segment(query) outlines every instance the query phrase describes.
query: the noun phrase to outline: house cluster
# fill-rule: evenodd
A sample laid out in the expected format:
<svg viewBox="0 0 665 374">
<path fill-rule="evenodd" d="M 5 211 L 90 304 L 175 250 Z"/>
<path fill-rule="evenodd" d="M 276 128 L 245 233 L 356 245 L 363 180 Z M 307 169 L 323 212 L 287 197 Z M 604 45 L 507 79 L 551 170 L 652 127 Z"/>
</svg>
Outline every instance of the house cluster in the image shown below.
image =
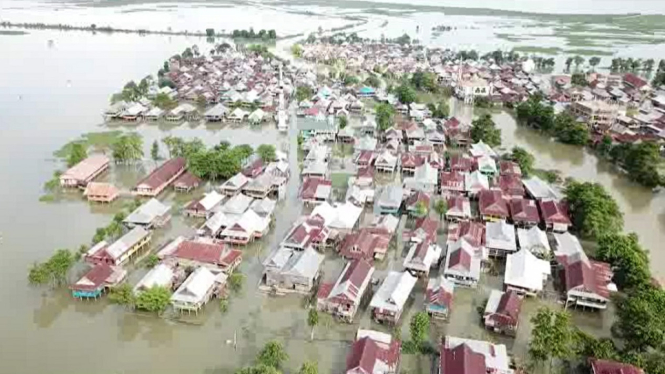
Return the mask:
<svg viewBox="0 0 665 374">
<path fill-rule="evenodd" d="M 104 113 L 105 119 L 128 121 L 150 121 L 163 120 L 171 122 L 193 121 L 203 119 L 208 122 L 246 122 L 257 124 L 276 118 L 280 102 L 284 97 L 293 94 L 293 68 L 283 67 L 279 60 L 267 58 L 252 52 L 240 52 L 228 49 L 217 54 L 187 58 L 171 58 L 168 62 L 169 68 L 162 79 L 167 79 L 173 84 L 160 87 L 152 80 L 145 95 L 134 102 L 119 101 L 110 106 Z M 166 95 L 177 104 L 174 108 L 164 109 L 156 105 L 155 98 L 159 95 Z M 205 102 L 206 109 L 200 110 L 201 103 Z"/>
</svg>

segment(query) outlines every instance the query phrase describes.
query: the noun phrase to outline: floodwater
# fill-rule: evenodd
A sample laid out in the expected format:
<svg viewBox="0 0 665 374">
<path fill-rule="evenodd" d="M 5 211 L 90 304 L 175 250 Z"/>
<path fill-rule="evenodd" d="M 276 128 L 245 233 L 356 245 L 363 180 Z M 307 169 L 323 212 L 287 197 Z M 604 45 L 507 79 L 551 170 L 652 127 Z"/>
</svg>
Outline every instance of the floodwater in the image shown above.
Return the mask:
<svg viewBox="0 0 665 374">
<path fill-rule="evenodd" d="M 125 82 L 154 72 L 166 58 L 193 44 L 206 45 L 205 38 L 39 31 L 29 30 L 27 35 L 0 35 L 4 58 L 0 59 L 0 212 L 0 272 L 2 276 L 0 286 L 0 372 L 29 373 L 62 372 L 74 373 L 105 372 L 222 373 L 250 363 L 264 342 L 274 338 L 283 341 L 290 356 L 286 369 L 295 370 L 305 359 L 316 360 L 322 373 L 338 372 L 358 326 L 389 330 L 372 324 L 364 312 L 355 325 L 340 325 L 323 320 L 310 343 L 304 303 L 300 297 L 271 298 L 255 291 L 262 269 L 261 262 L 301 212 L 296 198 L 298 178 L 291 178 L 287 200 L 280 203 L 275 226 L 268 237 L 246 249 L 242 270 L 247 275 L 244 290 L 232 298 L 229 311 L 223 316 L 213 302 L 201 314 L 178 320 L 133 313 L 103 301 L 75 302 L 64 289 L 53 292 L 27 286 L 26 272 L 32 262 L 45 259 L 58 248 L 74 248 L 89 241 L 96 228 L 107 224 L 121 203 L 105 207 L 91 206 L 74 193 L 54 203 L 39 203 L 42 184 L 60 167 L 51 154 L 60 146 L 86 132 L 106 130 L 99 115 L 107 105 L 110 94 L 120 89 Z M 214 20 L 227 29 L 250 27 L 257 29 L 275 27 L 279 35 L 340 26 L 352 22 L 333 15 L 322 17 L 275 9 L 275 3 L 266 3 L 257 14 L 246 9 L 205 7 L 201 4 L 159 4 L 152 8 L 133 1 L 128 6 L 91 9 L 63 3 L 40 3 L 0 0 L 1 20 L 37 22 L 91 22 L 121 27 L 145 27 L 198 30 Z M 559 169 L 566 176 L 601 182 L 615 197 L 626 214 L 626 229 L 637 232 L 646 248 L 650 249 L 655 274 L 664 275 L 664 254 L 657 244 L 665 239 L 662 195 L 655 195 L 613 173 L 609 165 L 580 149 L 551 142 L 529 129 L 518 127 L 508 114 L 502 113 L 493 116 L 503 131 L 504 146 L 520 145 L 537 155 L 537 167 Z M 258 145 L 270 141 L 281 149 L 295 149 L 295 134 L 281 135 L 270 125 L 259 130 L 195 124 L 175 126 L 146 125 L 118 127 L 143 134 L 146 152 L 152 142 L 168 135 L 201 138 L 208 146 L 225 139 L 234 144 Z M 432 339 L 447 333 L 481 339 L 490 336 L 478 326 L 475 309 L 483 303 L 489 287 L 501 281 L 488 277 L 487 286 L 474 290 L 461 290 L 456 296 L 456 309 L 449 325 L 433 327 Z M 389 18 L 386 35 L 392 37 L 415 28 L 420 16 L 395 17 L 370 16 L 369 33 Z M 118 167 L 107 177 L 128 188 L 155 165 L 149 161 L 141 167 Z M 154 246 L 177 235 L 191 233 L 197 222 L 176 216 L 168 229 L 158 232 Z M 576 317 L 594 331 L 609 331 L 611 313 Z M 493 43 L 475 28 L 457 30 L 466 37 L 441 38 L 441 44 L 459 40 L 453 47 L 479 39 Z M 529 332 L 527 312 L 516 342 L 506 341 L 516 354 L 523 357 Z M 325 281 L 335 279 L 344 264 L 333 256 L 328 256 L 323 269 Z M 426 359 L 404 358 L 404 369 L 426 373 L 430 365 Z M 451 22 L 508 22 L 498 17 L 453 16 Z M 395 248 L 391 259 L 380 265 L 378 274 L 400 268 L 401 260 Z M 406 322 L 422 303 L 422 284 L 405 318 Z M 185 197 L 168 194 L 160 197 L 177 207 L 187 201 Z M 457 115 L 472 117 L 471 108 L 459 106 L 454 109 Z M 135 269 L 129 279 L 136 282 L 145 270 Z M 237 335 L 239 350 L 226 343 Z M 296 152 L 290 152 L 292 170 L 296 170 Z M 534 310 L 537 304 L 529 302 L 525 310 Z M 403 336 L 407 336 L 408 325 L 403 327 Z M 315 10 L 326 11 L 325 3 Z"/>
</svg>

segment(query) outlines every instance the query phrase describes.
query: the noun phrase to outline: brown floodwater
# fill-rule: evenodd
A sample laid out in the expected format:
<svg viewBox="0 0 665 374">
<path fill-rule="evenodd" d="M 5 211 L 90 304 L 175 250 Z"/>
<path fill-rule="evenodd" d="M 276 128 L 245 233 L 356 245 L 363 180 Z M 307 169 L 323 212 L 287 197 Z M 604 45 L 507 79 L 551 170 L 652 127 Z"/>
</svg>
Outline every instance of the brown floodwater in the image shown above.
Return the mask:
<svg viewBox="0 0 665 374">
<path fill-rule="evenodd" d="M 52 203 L 39 202 L 42 184 L 61 166 L 51 154 L 63 144 L 84 133 L 109 129 L 102 123 L 100 114 L 108 102 L 108 97 L 130 79 L 138 79 L 154 71 L 165 58 L 193 44 L 205 44 L 205 40 L 189 37 L 118 35 L 93 35 L 88 33 L 32 31 L 28 35 L 0 37 L 5 54 L 0 61 L 0 236 L 0 298 L 0 372 L 26 373 L 63 372 L 71 373 L 108 372 L 219 373 L 250 364 L 261 346 L 270 339 L 282 340 L 290 356 L 286 368 L 293 371 L 305 360 L 316 360 L 322 373 L 339 372 L 357 327 L 391 330 L 371 323 L 368 313 L 362 313 L 354 325 L 340 325 L 323 318 L 312 342 L 302 297 L 273 298 L 257 292 L 263 260 L 301 213 L 301 205 L 297 200 L 298 178 L 290 179 L 287 198 L 279 204 L 275 226 L 266 238 L 246 248 L 241 270 L 247 275 L 243 292 L 233 297 L 228 312 L 222 316 L 216 303 L 210 303 L 200 315 L 181 318 L 167 314 L 164 318 L 132 312 L 104 301 L 76 302 L 65 289 L 54 291 L 28 287 L 25 275 L 31 263 L 45 259 L 58 248 L 75 248 L 89 242 L 96 228 L 106 225 L 122 203 L 105 207 L 91 206 L 74 193 Z M 611 171 L 609 166 L 582 150 L 552 142 L 530 130 L 518 127 L 507 113 L 495 114 L 495 119 L 503 131 L 504 146 L 520 145 L 537 155 L 537 167 L 560 169 L 564 175 L 601 182 L 615 196 L 626 213 L 626 229 L 637 232 L 651 253 L 655 273 L 662 274 L 665 268 L 659 261 L 664 256 L 656 244 L 662 239 L 662 196 L 654 195 Z M 271 126 L 256 129 L 215 126 L 196 123 L 174 126 L 154 124 L 135 126 L 112 126 L 127 131 L 138 131 L 144 138 L 146 152 L 152 142 L 166 136 L 199 137 L 209 146 L 225 139 L 235 144 L 273 143 L 281 149 L 290 149 L 290 163 L 297 176 L 296 139 L 293 128 L 288 136 L 281 135 Z M 500 287 L 500 280 L 489 277 L 478 290 L 460 290 L 456 296 L 456 310 L 449 325 L 432 327 L 432 340 L 446 333 L 480 339 L 490 336 L 479 325 L 475 308 L 481 305 L 491 286 Z M 155 166 L 151 160 L 140 166 L 118 166 L 106 177 L 127 188 Z M 176 216 L 169 226 L 156 235 L 154 247 L 177 235 L 191 233 L 198 222 Z M 611 313 L 600 315 L 576 315 L 577 321 L 594 331 L 609 331 Z M 341 270 L 344 262 L 329 254 L 323 268 L 325 280 L 333 280 Z M 377 276 L 402 267 L 397 245 L 386 261 L 378 266 Z M 506 341 L 517 355 L 523 356 L 529 331 L 525 322 L 516 341 Z M 404 369 L 425 373 L 430 366 L 426 359 L 404 358 Z M 421 283 L 403 321 L 419 310 L 423 296 Z M 168 192 L 160 198 L 178 207 L 188 199 Z M 130 280 L 135 283 L 144 273 L 145 269 L 132 269 Z M 456 107 L 456 114 L 471 117 L 471 108 Z M 534 310 L 539 303 L 529 302 L 525 310 Z M 228 343 L 237 336 L 238 350 Z M 407 337 L 408 326 L 402 326 L 403 335 Z"/>
</svg>

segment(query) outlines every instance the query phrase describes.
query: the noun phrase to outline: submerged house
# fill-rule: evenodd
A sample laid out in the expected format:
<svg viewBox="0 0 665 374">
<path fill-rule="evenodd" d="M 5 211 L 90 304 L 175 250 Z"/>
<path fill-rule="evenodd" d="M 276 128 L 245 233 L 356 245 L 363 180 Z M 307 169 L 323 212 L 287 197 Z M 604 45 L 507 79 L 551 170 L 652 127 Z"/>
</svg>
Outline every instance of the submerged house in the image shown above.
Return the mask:
<svg viewBox="0 0 665 374">
<path fill-rule="evenodd" d="M 489 221 L 504 220 L 509 217 L 509 210 L 508 205 L 500 190 L 484 190 L 479 192 L 479 209 L 482 220 Z"/>
<path fill-rule="evenodd" d="M 329 200 L 332 190 L 332 182 L 329 180 L 317 178 L 306 178 L 303 182 L 299 194 L 299 196 L 306 205 L 317 205 Z"/>
<path fill-rule="evenodd" d="M 405 304 L 411 293 L 418 279 L 408 272 L 398 272 L 390 271 L 378 290 L 375 293 L 370 303 L 372 318 L 378 322 L 395 325 L 399 321 Z"/>
<path fill-rule="evenodd" d="M 517 227 L 531 227 L 536 225 L 540 222 L 540 218 L 537 206 L 535 201 L 530 199 L 516 198 L 510 200 L 510 215 L 513 222 Z"/>
<path fill-rule="evenodd" d="M 225 195 L 229 196 L 233 196 L 240 192 L 243 187 L 250 181 L 243 173 L 238 173 L 223 183 L 219 188 L 220 192 Z"/>
<path fill-rule="evenodd" d="M 187 103 L 182 103 L 167 113 L 166 118 L 167 121 L 177 122 L 185 120 L 194 120 L 198 118 L 198 113 L 196 108 L 194 105 Z"/>
<path fill-rule="evenodd" d="M 124 219 L 123 223 L 127 226 L 131 228 L 138 226 L 148 229 L 165 225 L 170 219 L 170 207 L 153 198 L 149 200 L 135 210 L 128 216 Z"/>
<path fill-rule="evenodd" d="M 309 246 L 305 250 L 301 251 L 279 246 L 264 262 L 264 272 L 261 281 L 261 286 L 267 290 L 279 294 L 296 293 L 307 294 L 312 290 L 320 274 L 320 268 L 325 256 Z"/>
<path fill-rule="evenodd" d="M 339 254 L 346 259 L 363 259 L 370 262 L 374 259 L 383 259 L 387 253 L 391 239 L 391 235 L 382 230 L 370 228 L 364 228 L 359 231 L 348 234 L 343 240 L 339 247 Z"/>
<path fill-rule="evenodd" d="M 172 287 L 175 275 L 175 273 L 172 267 L 164 263 L 160 263 L 150 270 L 136 285 L 133 290 L 135 295 L 139 293 L 154 287 L 164 287 L 168 289 Z"/>
<path fill-rule="evenodd" d="M 516 336 L 522 304 L 522 299 L 518 294 L 512 291 L 503 292 L 496 290 L 492 290 L 486 305 L 483 317 L 485 327 L 495 332 L 511 336 Z"/>
<path fill-rule="evenodd" d="M 443 276 L 459 285 L 472 287 L 476 287 L 479 280 L 482 267 L 482 263 L 487 257 L 486 249 L 484 246 L 484 226 L 476 222 L 462 222 L 449 228 L 447 249 Z"/>
<path fill-rule="evenodd" d="M 111 184 L 107 183 L 93 182 L 89 182 L 86 187 L 83 194 L 89 201 L 105 203 L 109 203 L 113 201 L 119 197 L 120 193 L 117 187 Z"/>
<path fill-rule="evenodd" d="M 118 266 L 123 264 L 129 260 L 132 256 L 148 244 L 152 237 L 152 233 L 142 227 L 137 226 L 125 234 L 112 244 L 110 245 L 105 241 L 99 242 L 87 251 L 85 255 L 85 261 L 92 264 L 105 264 Z"/>
<path fill-rule="evenodd" d="M 420 242 L 412 244 L 403 263 L 404 268 L 413 275 L 417 277 L 423 276 L 428 277 L 431 268 L 438 266 L 442 251 L 441 247 L 436 244 L 436 243 L 429 240 L 424 240 Z"/>
<path fill-rule="evenodd" d="M 541 293 L 544 287 L 545 282 L 551 273 L 551 269 L 549 261 L 542 260 L 538 258 L 527 249 L 522 249 L 514 254 L 509 254 L 507 257 L 504 280 L 504 286 L 506 290 L 513 291 L 521 295 L 535 296 Z"/>
<path fill-rule="evenodd" d="M 155 197 L 160 193 L 170 184 L 186 171 L 186 160 L 180 157 L 168 160 L 140 181 L 135 187 L 132 192 L 137 195 L 142 196 Z"/>
<path fill-rule="evenodd" d="M 401 342 L 388 334 L 371 330 L 365 330 L 359 329 L 356 338 L 351 347 L 346 359 L 346 374 L 396 374 L 399 367 Z"/>
<path fill-rule="evenodd" d="M 259 216 L 253 209 L 247 209 L 234 224 L 229 226 L 221 232 L 220 236 L 222 241 L 234 244 L 245 245 L 254 240 L 263 237 L 269 230 L 271 221 L 271 217 Z"/>
<path fill-rule="evenodd" d="M 489 256 L 503 257 L 508 254 L 516 252 L 517 248 L 515 230 L 514 226 L 503 221 L 498 221 L 496 222 L 487 222 L 485 232 L 485 245 L 489 252 Z"/>
<path fill-rule="evenodd" d="M 539 200 L 539 205 L 543 221 L 547 230 L 551 230 L 557 232 L 566 232 L 572 224 L 568 214 L 567 206 L 561 202 L 549 199 L 545 199 L 540 201 Z"/>
<path fill-rule="evenodd" d="M 108 289 L 116 286 L 126 278 L 127 272 L 120 267 L 102 263 L 100 263 L 92 268 L 75 283 L 70 285 L 70 289 L 73 297 L 81 299 L 86 298 L 95 298 L 99 297 Z"/>
<path fill-rule="evenodd" d="M 401 207 L 404 196 L 404 190 L 402 186 L 396 185 L 390 185 L 384 187 L 378 195 L 379 195 L 378 199 L 375 203 L 375 208 L 379 214 L 390 214 L 397 215 Z"/>
<path fill-rule="evenodd" d="M 469 198 L 465 196 L 461 195 L 453 195 L 447 198 L 447 205 L 448 209 L 445 214 L 446 219 L 450 221 L 462 221 L 472 219 L 471 204 Z"/>
<path fill-rule="evenodd" d="M 438 277 L 429 279 L 424 299 L 425 309 L 429 316 L 435 319 L 442 320 L 448 320 L 451 310 L 455 284 L 451 281 L 442 276 Z"/>
<path fill-rule="evenodd" d="M 441 347 L 439 373 L 442 374 L 485 374 L 489 373 L 496 374 L 513 374 L 514 372 L 510 367 L 510 359 L 508 355 L 506 346 L 502 344 L 496 344 L 485 341 L 466 339 L 449 336 L 446 336 Z"/>
<path fill-rule="evenodd" d="M 347 322 L 352 322 L 359 307 L 361 302 L 364 298 L 369 287 L 372 276 L 375 268 L 363 259 L 348 262 L 337 280 L 334 284 L 330 283 L 324 283 L 320 285 L 317 295 L 317 310 L 328 313 Z"/>
<path fill-rule="evenodd" d="M 60 185 L 64 187 L 74 187 L 85 186 L 106 170 L 108 169 L 110 161 L 108 157 L 101 155 L 93 155 L 83 160 L 60 175 L 59 179 L 60 181 Z"/>
<path fill-rule="evenodd" d="M 222 272 L 215 273 L 205 267 L 198 267 L 171 296 L 171 303 L 174 309 L 178 311 L 198 312 L 201 308 L 223 289 L 226 284 L 228 275 Z"/>
<path fill-rule="evenodd" d="M 181 193 L 188 193 L 199 186 L 202 182 L 200 178 L 188 171 L 186 171 L 178 177 L 173 183 L 174 191 Z"/>
<path fill-rule="evenodd" d="M 215 191 L 211 191 L 211 192 L 204 195 L 201 199 L 190 202 L 184 209 L 184 213 L 186 216 L 195 217 L 207 218 L 214 213 L 213 209 L 220 205 L 223 200 L 224 200 L 224 196 L 220 194 Z"/>
<path fill-rule="evenodd" d="M 523 229 L 521 228 L 517 229 L 518 247 L 521 249 L 525 249 L 540 258 L 547 258 L 551 255 L 551 250 L 547 234 L 538 227 L 534 226 L 529 229 Z"/>
</svg>

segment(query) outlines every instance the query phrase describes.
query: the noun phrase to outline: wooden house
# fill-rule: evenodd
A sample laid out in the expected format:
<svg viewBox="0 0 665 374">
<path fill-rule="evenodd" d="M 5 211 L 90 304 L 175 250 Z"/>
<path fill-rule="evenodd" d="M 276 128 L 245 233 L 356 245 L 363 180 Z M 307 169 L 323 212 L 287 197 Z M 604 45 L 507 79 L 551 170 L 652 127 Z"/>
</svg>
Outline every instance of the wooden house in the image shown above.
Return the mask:
<svg viewBox="0 0 665 374">
<path fill-rule="evenodd" d="M 182 174 L 186 171 L 186 159 L 179 157 L 167 161 L 160 166 L 139 182 L 133 190 L 134 194 L 141 196 L 155 197 Z"/>
<path fill-rule="evenodd" d="M 109 158 L 103 155 L 93 155 L 80 162 L 60 175 L 60 185 L 64 187 L 74 187 L 85 186 L 106 170 L 108 169 L 110 161 Z"/>
</svg>

